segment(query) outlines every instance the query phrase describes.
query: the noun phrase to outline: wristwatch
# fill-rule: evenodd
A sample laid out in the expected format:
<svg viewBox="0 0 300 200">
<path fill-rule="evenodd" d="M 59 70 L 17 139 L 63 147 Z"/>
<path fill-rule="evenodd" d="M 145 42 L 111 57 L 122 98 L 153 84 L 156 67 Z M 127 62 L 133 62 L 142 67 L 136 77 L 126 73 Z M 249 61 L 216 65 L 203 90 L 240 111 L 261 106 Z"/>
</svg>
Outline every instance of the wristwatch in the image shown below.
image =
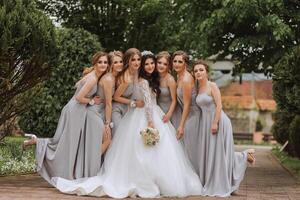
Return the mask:
<svg viewBox="0 0 300 200">
<path fill-rule="evenodd" d="M 130 102 L 130 106 L 131 108 L 135 108 L 136 106 L 136 101 L 134 100 Z"/>
</svg>

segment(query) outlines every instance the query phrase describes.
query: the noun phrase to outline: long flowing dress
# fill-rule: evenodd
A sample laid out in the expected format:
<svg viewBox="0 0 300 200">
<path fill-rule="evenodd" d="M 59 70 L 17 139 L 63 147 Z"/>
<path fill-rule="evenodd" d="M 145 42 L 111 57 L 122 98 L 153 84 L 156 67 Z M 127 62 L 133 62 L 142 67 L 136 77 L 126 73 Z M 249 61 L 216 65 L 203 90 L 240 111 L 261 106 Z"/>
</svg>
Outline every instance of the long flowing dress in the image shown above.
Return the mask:
<svg viewBox="0 0 300 200">
<path fill-rule="evenodd" d="M 94 112 L 90 110 L 86 104 L 82 104 L 77 101 L 75 97 L 83 86 L 86 80 L 81 80 L 76 86 L 77 88 L 75 94 L 71 99 L 64 107 L 61 113 L 55 135 L 51 138 L 38 138 L 37 141 L 36 148 L 37 172 L 46 180 L 51 184 L 51 177 L 62 177 L 66 179 L 75 179 L 85 177 L 95 176 L 100 171 L 101 165 L 101 149 L 102 131 L 104 128 L 103 120 Z M 95 85 L 86 97 L 91 98 L 96 92 L 98 86 Z"/>
<path fill-rule="evenodd" d="M 192 90 L 191 101 L 189 109 L 189 113 L 185 123 L 183 141 L 185 150 L 195 170 L 199 168 L 199 164 L 198 153 L 199 155 L 198 148 L 199 143 L 198 145 L 199 132 L 200 124 L 201 112 L 195 101 L 197 95 L 196 90 L 194 87 Z M 178 103 L 180 106 L 183 111 L 183 93 L 182 88 L 177 88 L 177 97 Z"/>
<path fill-rule="evenodd" d="M 92 106 L 88 106 L 88 112 L 93 112 L 93 115 L 97 115 L 98 116 L 97 120 L 100 117 L 104 124 L 105 120 L 106 122 L 105 115 L 105 102 L 106 98 L 105 96 L 104 89 L 98 82 L 98 85 L 96 95 L 100 97 L 103 103 L 98 104 L 100 105 L 95 104 Z M 96 146 L 95 145 L 92 147 L 100 148 L 101 150 L 102 144 L 103 131 L 99 131 L 100 141 L 101 141 L 100 146 L 98 146 L 98 142 Z M 102 163 L 104 158 L 104 154 L 100 153 L 101 157 L 101 163 Z M 100 168 L 98 168 L 97 171 L 98 173 L 100 170 Z M 99 138 L 95 138 L 95 141 L 99 140 L 97 139 Z M 92 157 L 90 158 L 97 156 L 95 155 L 89 157 Z M 93 152 L 99 154 L 99 152 L 95 152 L 97 151 Z M 114 87 L 113 90 L 114 92 Z M 102 78 L 104 78 L 103 76 Z"/>
<path fill-rule="evenodd" d="M 151 198 L 163 196 L 173 196 L 182 197 L 190 195 L 200 195 L 202 192 L 202 186 L 198 177 L 185 155 L 180 142 L 176 140 L 175 130 L 171 123 L 163 123 L 161 119 L 164 114 L 157 104 L 155 96 L 151 92 L 147 81 L 143 80 L 138 83 L 139 95 L 138 99 L 143 99 L 145 103 L 145 108 L 140 108 L 130 109 L 125 115 L 120 123 L 111 145 L 106 154 L 105 160 L 101 169 L 99 176 L 71 181 L 57 177 L 53 179 L 54 184 L 61 192 L 81 195 L 100 196 L 107 195 L 111 197 L 118 198 L 133 197 L 137 196 L 145 198 Z M 140 131 L 148 126 L 148 120 L 152 120 L 160 135 L 160 141 L 154 146 L 145 146 L 140 135 Z"/>
<path fill-rule="evenodd" d="M 221 113 L 218 130 L 217 134 L 213 135 L 211 129 L 214 118 L 216 107 L 212 96 L 211 96 L 206 92 L 198 94 L 196 100 L 197 105 L 202 109 L 202 117 L 200 121 L 199 138 L 198 143 L 199 141 L 198 149 L 199 167 L 197 170 L 201 181 L 204 187 L 204 195 L 225 197 L 230 195 L 233 192 L 237 190 L 244 176 L 247 165 L 247 152 L 234 152 L 234 146 L 232 128 L 230 120 L 223 111 Z"/>
<path fill-rule="evenodd" d="M 121 120 L 126 113 L 129 109 L 129 106 L 126 104 L 121 103 L 119 102 L 113 101 L 112 106 L 112 121 L 114 125 L 112 132 L 112 133 L 114 137 L 117 128 Z M 135 85 L 133 82 L 131 83 L 129 83 L 129 84 L 122 96 L 126 98 L 134 100 L 132 99 L 134 98 L 133 96 Z"/>
<path fill-rule="evenodd" d="M 168 112 L 171 105 L 172 101 L 171 93 L 170 92 L 169 87 L 160 87 L 161 92 L 157 100 L 157 103 L 160 107 L 164 113 L 166 113 Z M 176 105 L 175 109 L 172 115 L 170 120 L 174 128 L 178 128 L 178 126 L 180 122 L 180 118 L 181 114 L 180 113 L 181 111 L 178 105 Z"/>
</svg>

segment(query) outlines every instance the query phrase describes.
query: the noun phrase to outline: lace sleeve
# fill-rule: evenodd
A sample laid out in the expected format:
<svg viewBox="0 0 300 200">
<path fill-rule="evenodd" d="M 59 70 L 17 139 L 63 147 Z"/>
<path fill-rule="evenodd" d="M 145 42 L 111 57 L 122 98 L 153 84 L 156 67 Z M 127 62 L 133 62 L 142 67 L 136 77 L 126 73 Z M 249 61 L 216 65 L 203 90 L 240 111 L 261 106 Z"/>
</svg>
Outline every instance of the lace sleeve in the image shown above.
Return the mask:
<svg viewBox="0 0 300 200">
<path fill-rule="evenodd" d="M 143 99 L 145 104 L 145 109 L 147 121 L 150 122 L 152 121 L 152 117 L 153 107 L 151 97 L 151 92 L 148 81 L 144 80 L 143 81 L 142 80 L 140 84 L 141 86 L 141 90 L 143 95 Z"/>
</svg>

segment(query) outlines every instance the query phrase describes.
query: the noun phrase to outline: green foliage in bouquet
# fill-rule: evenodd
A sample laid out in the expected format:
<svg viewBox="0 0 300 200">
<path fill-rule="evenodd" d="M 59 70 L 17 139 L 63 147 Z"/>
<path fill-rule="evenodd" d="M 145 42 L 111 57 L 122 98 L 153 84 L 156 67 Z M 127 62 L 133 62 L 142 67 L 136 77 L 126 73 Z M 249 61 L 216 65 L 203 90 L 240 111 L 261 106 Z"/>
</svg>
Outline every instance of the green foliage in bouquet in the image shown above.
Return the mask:
<svg viewBox="0 0 300 200">
<path fill-rule="evenodd" d="M 143 142 L 146 146 L 152 146 L 156 145 L 159 141 L 160 137 L 158 130 L 154 128 L 148 127 L 140 131 L 140 134 L 142 138 Z"/>
</svg>

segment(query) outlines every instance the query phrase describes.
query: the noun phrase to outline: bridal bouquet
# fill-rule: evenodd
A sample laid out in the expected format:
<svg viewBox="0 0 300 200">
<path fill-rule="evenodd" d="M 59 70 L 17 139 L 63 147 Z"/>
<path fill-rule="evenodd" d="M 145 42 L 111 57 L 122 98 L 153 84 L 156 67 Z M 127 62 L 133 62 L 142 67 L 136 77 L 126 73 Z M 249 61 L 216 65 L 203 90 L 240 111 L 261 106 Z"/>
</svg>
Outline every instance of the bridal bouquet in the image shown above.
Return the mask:
<svg viewBox="0 0 300 200">
<path fill-rule="evenodd" d="M 158 130 L 154 128 L 152 128 L 148 127 L 140 131 L 141 136 L 143 141 L 146 146 L 153 146 L 157 143 L 159 142 L 160 136 Z"/>
</svg>

